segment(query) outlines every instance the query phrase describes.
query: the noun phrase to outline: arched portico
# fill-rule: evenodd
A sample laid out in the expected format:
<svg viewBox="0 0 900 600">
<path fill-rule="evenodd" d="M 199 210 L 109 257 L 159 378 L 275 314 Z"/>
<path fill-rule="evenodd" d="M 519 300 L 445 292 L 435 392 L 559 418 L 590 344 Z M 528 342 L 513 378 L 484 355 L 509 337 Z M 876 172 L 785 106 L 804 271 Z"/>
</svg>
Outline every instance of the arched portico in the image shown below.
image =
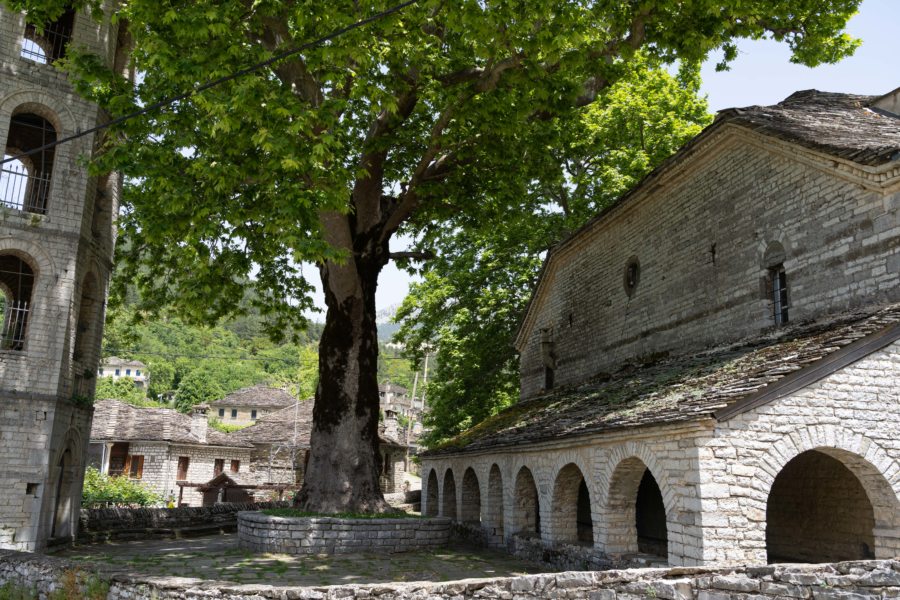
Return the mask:
<svg viewBox="0 0 900 600">
<path fill-rule="evenodd" d="M 593 523 L 591 515 L 591 501 L 586 481 L 580 468 L 575 463 L 569 463 L 562 468 L 557 475 L 553 491 L 551 540 L 556 543 L 580 543 L 593 544 Z"/>
</svg>

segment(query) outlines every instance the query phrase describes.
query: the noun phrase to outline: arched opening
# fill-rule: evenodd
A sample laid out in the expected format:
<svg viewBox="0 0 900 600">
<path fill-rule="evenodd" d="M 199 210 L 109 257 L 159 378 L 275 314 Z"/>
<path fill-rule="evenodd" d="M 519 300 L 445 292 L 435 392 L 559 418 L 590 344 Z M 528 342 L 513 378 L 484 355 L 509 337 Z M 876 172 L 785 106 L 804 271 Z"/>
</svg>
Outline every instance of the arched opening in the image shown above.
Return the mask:
<svg viewBox="0 0 900 600">
<path fill-rule="evenodd" d="M 58 469 L 56 481 L 56 497 L 51 538 L 63 538 L 71 536 L 73 532 L 72 527 L 73 498 L 72 497 L 74 477 L 74 458 L 71 449 L 67 448 L 63 453 L 57 465 Z"/>
<path fill-rule="evenodd" d="M 99 316 L 99 309 L 102 303 L 98 288 L 97 279 L 93 272 L 88 272 L 84 277 L 81 288 L 81 296 L 77 321 L 73 357 L 75 362 L 93 371 L 95 366 L 96 358 L 95 340 L 100 329 Z"/>
<path fill-rule="evenodd" d="M 517 474 L 514 491 L 513 534 L 540 535 L 541 529 L 539 502 L 537 487 L 531 471 L 526 467 L 522 467 Z"/>
<path fill-rule="evenodd" d="M 455 483 L 455 479 L 451 469 L 447 469 L 445 473 L 443 486 L 441 515 L 456 520 L 458 519 Z"/>
<path fill-rule="evenodd" d="M 439 493 L 437 474 L 433 468 L 429 473 L 427 480 L 425 510 L 425 516 L 431 517 L 435 517 L 439 515 L 438 493 Z"/>
<path fill-rule="evenodd" d="M 766 546 L 768 562 L 833 562 L 874 558 L 876 545 L 874 533 L 876 522 L 874 509 L 868 493 L 855 473 L 841 460 L 835 457 L 846 453 L 811 450 L 799 454 L 787 463 L 774 480 L 767 502 L 766 519 Z"/>
<path fill-rule="evenodd" d="M 470 467 L 465 471 L 462 484 L 462 495 L 461 518 L 462 522 L 473 525 L 480 525 L 481 521 L 481 500 L 479 484 L 477 477 L 473 469 Z"/>
<path fill-rule="evenodd" d="M 4 153 L 4 160 L 35 150 L 34 153 L 3 165 L 0 169 L 0 203 L 9 208 L 40 214 L 46 214 L 50 188 L 50 183 L 55 153 L 54 148 L 38 149 L 57 140 L 57 132 L 48 120 L 34 113 L 26 112 L 12 116 Z"/>
<path fill-rule="evenodd" d="M 574 463 L 570 463 L 561 469 L 557 476 L 554 488 L 552 509 L 553 519 L 553 541 L 560 543 L 593 543 L 593 526 L 589 493 L 582 472 Z"/>
<path fill-rule="evenodd" d="M 2 294 L 0 301 L 0 310 L 2 310 L 2 335 L 0 335 L 0 349 L 19 351 L 24 349 L 28 317 L 31 306 L 35 277 L 34 272 L 28 264 L 17 256 L 9 254 L 0 255 L 0 290 Z"/>
<path fill-rule="evenodd" d="M 635 506 L 635 524 L 637 532 L 638 551 L 642 553 L 666 557 L 668 548 L 667 535 L 666 515 L 661 491 L 650 470 L 646 469 L 643 474 L 638 490 Z"/>
<path fill-rule="evenodd" d="M 49 64 L 65 56 L 66 48 L 71 39 L 74 28 L 76 11 L 69 6 L 62 15 L 54 21 L 47 23 L 41 28 L 29 23 L 26 26 L 21 53 L 22 57 L 41 64 Z"/>
<path fill-rule="evenodd" d="M 502 545 L 504 538 L 503 509 L 503 492 L 502 475 L 498 466 L 499 465 L 493 464 L 489 472 L 488 483 L 488 495 L 485 516 L 485 524 L 488 535 L 488 540 L 490 545 L 497 546 Z"/>
<path fill-rule="evenodd" d="M 603 510 L 603 522 L 606 532 L 605 547 L 607 552 L 612 554 L 643 553 L 668 558 L 667 518 L 661 490 L 655 477 L 643 461 L 636 457 L 631 457 L 624 460 L 616 467 L 611 478 L 607 502 Z"/>
</svg>

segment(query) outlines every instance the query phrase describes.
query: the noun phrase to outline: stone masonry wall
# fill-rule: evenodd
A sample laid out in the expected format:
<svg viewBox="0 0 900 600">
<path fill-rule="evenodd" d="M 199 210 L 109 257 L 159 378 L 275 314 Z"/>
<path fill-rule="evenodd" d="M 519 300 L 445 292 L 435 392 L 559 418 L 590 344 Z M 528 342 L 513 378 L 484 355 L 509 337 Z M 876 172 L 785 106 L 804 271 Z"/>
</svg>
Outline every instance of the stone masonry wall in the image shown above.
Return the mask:
<svg viewBox="0 0 900 600">
<path fill-rule="evenodd" d="M 394 553 L 439 548 L 447 544 L 451 531 L 451 520 L 444 518 L 407 518 L 349 519 L 329 517 L 276 517 L 257 512 L 240 512 L 238 516 L 239 548 L 260 553 L 312 554 L 354 553 L 365 552 Z"/>
<path fill-rule="evenodd" d="M 829 508 L 825 527 L 810 522 L 811 512 L 783 503 L 773 509 L 790 512 L 774 519 L 783 522 L 793 513 L 807 538 L 796 543 L 794 560 L 840 556 L 887 558 L 900 556 L 900 342 L 896 342 L 794 393 L 721 422 L 708 418 L 682 425 L 654 426 L 464 454 L 423 457 L 423 515 L 438 514 L 482 528 L 488 536 L 500 532 L 508 546 L 511 537 L 532 527 L 526 515 L 530 501 L 517 481 L 533 477 L 536 488 L 541 544 L 553 552 L 570 542 L 577 505 L 570 491 L 582 476 L 589 492 L 593 533 L 593 555 L 599 560 L 615 560 L 638 551 L 635 505 L 641 476 L 648 468 L 662 492 L 670 566 L 764 564 L 769 560 L 766 543 L 768 498 L 776 478 L 790 461 L 811 450 L 836 460 L 859 482 L 872 509 L 871 526 L 863 532 L 861 511 L 846 504 L 863 500 L 856 491 L 841 498 L 824 491 L 816 501 Z M 804 454 L 801 469 L 811 479 L 826 477 L 826 487 L 838 483 L 848 490 L 847 478 L 838 480 L 834 470 L 822 470 Z M 478 486 L 462 485 L 465 478 L 476 478 Z M 477 521 L 462 514 L 462 508 L 480 517 Z M 453 499 L 445 497 L 452 488 Z"/>
<path fill-rule="evenodd" d="M 657 598 L 663 600 L 757 600 L 794 598 L 805 600 L 881 600 L 900 596 L 900 560 L 813 565 L 778 565 L 749 569 L 639 569 L 619 571 L 569 572 L 436 583 L 426 582 L 293 588 L 254 584 L 224 584 L 188 578 L 148 579 L 122 574 L 111 575 L 108 600 L 196 600 L 214 598 L 221 600 L 279 600 L 285 598 L 308 600 L 326 600 L 347 598 L 397 600 L 500 598 L 522 600 L 551 598 L 597 600 L 636 600 Z M 62 560 L 40 555 L 0 551 L 0 585 L 8 582 L 39 591 L 41 598 L 60 588 L 62 575 L 74 566 Z"/>
<path fill-rule="evenodd" d="M 98 194 L 98 181 L 88 175 L 79 158 L 90 155 L 95 141 L 91 135 L 55 148 L 46 214 L 28 213 L 5 205 L 0 206 L 0 254 L 15 255 L 35 272 L 23 350 L 0 350 L 0 493 L 0 548 L 40 550 L 51 537 L 67 539 L 75 533 L 92 409 L 82 401 L 93 394 L 113 240 L 113 218 L 117 205 L 119 177 L 111 176 Z M 0 141 L 7 145 L 13 114 L 34 113 L 50 121 L 59 139 L 95 125 L 99 118 L 98 108 L 76 96 L 63 72 L 50 65 L 38 64 L 20 56 L 26 23 L 24 16 L 0 6 Z M 99 22 L 83 11 L 76 16 L 72 41 L 110 60 L 115 50 L 116 30 L 107 15 Z M 93 218 L 103 212 L 106 219 Z"/>
<path fill-rule="evenodd" d="M 755 334 L 774 325 L 771 305 L 763 282 L 769 268 L 782 261 L 786 272 L 791 320 L 800 320 L 866 303 L 900 300 L 900 171 L 895 164 L 878 169 L 863 168 L 729 125 L 599 221 L 551 257 L 522 330 L 526 337 L 519 340 L 522 397 L 533 397 L 545 386 L 540 330 L 549 329 L 556 353 L 555 386 L 573 384 L 642 356 L 662 352 L 685 353 Z M 631 295 L 625 292 L 625 266 L 633 256 L 640 264 L 639 282 Z"/>
<path fill-rule="evenodd" d="M 230 531 L 236 529 L 238 512 L 257 510 L 268 508 L 287 508 L 292 504 L 286 502 L 244 503 L 221 503 L 206 507 L 148 508 L 118 508 L 84 509 L 80 510 L 80 522 L 79 535 L 80 539 L 88 540 L 159 537 L 176 537 L 196 531 L 221 529 Z"/>
<path fill-rule="evenodd" d="M 703 530 L 705 562 L 738 564 L 766 562 L 767 501 L 775 479 L 788 462 L 804 452 L 816 450 L 838 461 L 852 473 L 861 485 L 874 511 L 874 548 L 868 549 L 877 558 L 900 556 L 900 341 L 895 343 L 791 395 L 734 417 L 717 425 L 712 435 L 699 441 L 699 525 Z M 858 517 L 847 509 L 830 511 L 828 529 L 832 531 L 853 531 Z M 824 538 L 817 541 L 819 546 L 830 543 Z M 801 466 L 809 473 L 812 462 Z M 845 502 L 853 501 L 857 496 L 847 496 Z M 812 517 L 806 513 L 803 523 Z"/>
</svg>

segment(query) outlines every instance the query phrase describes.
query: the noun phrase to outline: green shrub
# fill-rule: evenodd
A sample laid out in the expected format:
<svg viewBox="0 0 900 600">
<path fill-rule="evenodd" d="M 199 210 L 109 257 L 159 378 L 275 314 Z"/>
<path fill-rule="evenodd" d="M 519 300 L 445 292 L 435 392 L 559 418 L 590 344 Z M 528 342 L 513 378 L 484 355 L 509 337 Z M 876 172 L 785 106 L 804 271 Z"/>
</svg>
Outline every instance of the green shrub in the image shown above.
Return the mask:
<svg viewBox="0 0 900 600">
<path fill-rule="evenodd" d="M 92 467 L 88 467 L 85 473 L 82 501 L 82 506 L 86 508 L 105 506 L 111 504 L 118 506 L 137 506 L 162 505 L 164 501 L 163 497 L 149 489 L 146 485 L 136 480 L 129 479 L 123 476 L 111 477 L 104 474 Z"/>
</svg>

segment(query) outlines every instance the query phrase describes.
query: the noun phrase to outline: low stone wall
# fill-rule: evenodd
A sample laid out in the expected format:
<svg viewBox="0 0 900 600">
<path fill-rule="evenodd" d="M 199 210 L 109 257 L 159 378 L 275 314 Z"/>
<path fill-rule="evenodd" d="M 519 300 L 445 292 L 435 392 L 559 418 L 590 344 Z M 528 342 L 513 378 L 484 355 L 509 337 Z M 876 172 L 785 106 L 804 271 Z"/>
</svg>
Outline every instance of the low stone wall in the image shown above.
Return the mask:
<svg viewBox="0 0 900 600">
<path fill-rule="evenodd" d="M 819 600 L 883 600 L 900 597 L 900 560 L 878 560 L 819 565 L 772 565 L 768 567 L 715 569 L 698 568 L 642 569 L 561 573 L 437 583 L 428 582 L 293 588 L 253 584 L 231 584 L 186 578 L 152 578 L 121 574 L 104 577 L 109 584 L 108 600 L 228 600 L 335 599 L 430 600 L 444 598 L 456 600 L 498 598 L 525 600 L 544 598 L 599 600 L 787 600 L 796 599 Z M 36 591 L 41 599 L 56 590 L 64 589 L 65 581 L 75 575 L 82 581 L 88 577 L 79 571 L 81 567 L 53 557 L 0 550 L 0 586 L 7 583 Z"/>
<path fill-rule="evenodd" d="M 539 536 L 525 536 L 516 534 L 508 541 L 507 550 L 510 554 L 526 561 L 545 564 L 556 570 L 574 571 L 624 569 L 649 566 L 637 560 L 614 558 L 609 556 L 590 545 L 562 544 L 552 547 L 546 547 Z"/>
<path fill-rule="evenodd" d="M 223 503 L 205 507 L 149 508 L 118 508 L 82 509 L 80 515 L 78 539 L 85 542 L 119 539 L 130 539 L 172 537 L 183 537 L 235 530 L 237 525 L 237 514 L 241 511 L 256 510 L 292 506 L 288 500 L 281 502 L 249 503 Z"/>
<path fill-rule="evenodd" d="M 393 553 L 445 546 L 449 540 L 452 522 L 449 518 L 403 518 L 355 519 L 328 517 L 278 517 L 266 515 L 260 512 L 240 512 L 238 516 L 238 531 L 239 547 L 255 552 L 302 554 L 372 552 Z"/>
</svg>

